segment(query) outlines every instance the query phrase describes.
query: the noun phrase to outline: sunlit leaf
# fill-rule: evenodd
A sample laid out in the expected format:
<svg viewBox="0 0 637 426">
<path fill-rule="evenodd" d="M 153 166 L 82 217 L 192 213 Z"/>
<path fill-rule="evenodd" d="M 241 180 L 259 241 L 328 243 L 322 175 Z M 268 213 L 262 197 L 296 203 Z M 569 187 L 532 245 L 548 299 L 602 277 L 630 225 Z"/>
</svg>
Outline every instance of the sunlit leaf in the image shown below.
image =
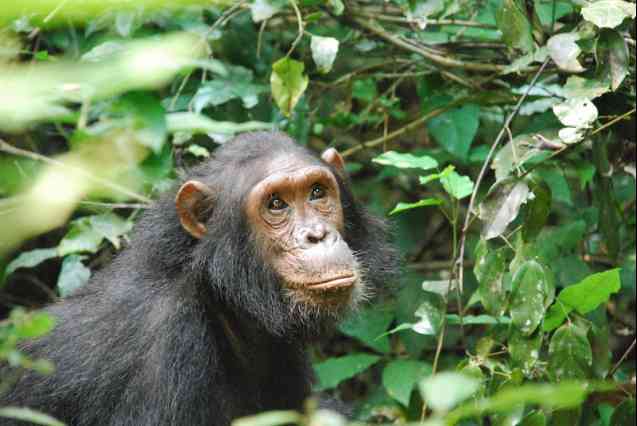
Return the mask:
<svg viewBox="0 0 637 426">
<path fill-rule="evenodd" d="M 443 299 L 439 294 L 431 293 L 425 293 L 425 298 L 414 314 L 419 320 L 411 327 L 416 333 L 426 335 L 436 335 L 439 331 L 442 325 L 444 318 L 445 304 Z"/>
<path fill-rule="evenodd" d="M 48 415 L 28 408 L 20 407 L 2 407 L 0 410 L 0 417 L 28 422 L 36 425 L 49 426 L 65 426 L 65 424 Z"/>
<path fill-rule="evenodd" d="M 440 180 L 446 192 L 454 198 L 459 200 L 472 194 L 474 186 L 472 180 L 467 176 L 463 176 L 454 171 L 451 171 L 441 176 Z"/>
<path fill-rule="evenodd" d="M 571 98 L 560 104 L 558 104 L 553 107 L 553 111 L 563 125 L 578 128 L 583 128 L 588 127 L 598 118 L 598 111 L 594 104 L 587 98 Z"/>
<path fill-rule="evenodd" d="M 274 63 L 272 67 L 271 84 L 271 90 L 274 99 L 283 114 L 289 117 L 308 86 L 309 80 L 308 76 L 303 74 L 304 70 L 304 64 L 286 57 Z"/>
<path fill-rule="evenodd" d="M 438 167 L 438 163 L 434 158 L 425 155 L 421 156 L 417 156 L 407 153 L 400 153 L 393 151 L 388 151 L 371 160 L 374 162 L 382 165 L 391 166 L 403 169 L 412 169 L 429 170 Z"/>
<path fill-rule="evenodd" d="M 84 257 L 76 255 L 69 255 L 64 259 L 57 283 L 57 287 L 62 298 L 72 294 L 79 289 L 86 285 L 91 275 L 91 271 L 82 262 Z"/>
<path fill-rule="evenodd" d="M 551 37 L 547 43 L 549 54 L 557 66 L 561 69 L 568 72 L 581 72 L 585 70 L 581 65 L 577 59 L 581 52 L 581 48 L 576 43 L 580 37 L 577 33 L 561 33 Z"/>
<path fill-rule="evenodd" d="M 339 42 L 337 39 L 330 37 L 326 37 L 312 36 L 311 41 L 311 48 L 313 60 L 321 73 L 327 73 L 331 70 L 339 49 Z"/>
<path fill-rule="evenodd" d="M 629 18 L 634 19 L 636 15 L 635 4 L 626 1 L 616 0 L 599 0 L 583 7 L 581 11 L 582 15 L 587 21 L 591 22 L 601 28 L 614 28 L 621 24 L 625 18 Z"/>
</svg>

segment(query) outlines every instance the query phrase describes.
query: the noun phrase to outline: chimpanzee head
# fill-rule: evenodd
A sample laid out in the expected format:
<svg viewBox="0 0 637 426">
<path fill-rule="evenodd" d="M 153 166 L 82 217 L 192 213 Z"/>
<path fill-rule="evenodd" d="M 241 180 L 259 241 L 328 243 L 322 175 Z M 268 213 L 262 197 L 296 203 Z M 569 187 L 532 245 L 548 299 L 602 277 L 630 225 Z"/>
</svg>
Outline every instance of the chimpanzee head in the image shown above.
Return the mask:
<svg viewBox="0 0 637 426">
<path fill-rule="evenodd" d="M 204 272 L 203 280 L 211 284 L 217 299 L 237 312 L 248 314 L 274 334 L 288 334 L 292 332 L 315 333 L 369 296 L 372 289 L 388 280 L 394 269 L 396 256 L 388 242 L 386 229 L 382 221 L 372 217 L 356 204 L 349 188 L 343 159 L 335 149 L 329 149 L 319 158 L 282 133 L 262 132 L 241 135 L 218 149 L 214 158 L 198 168 L 179 189 L 176 198 L 176 208 L 182 228 L 195 241 L 191 269 Z"/>
</svg>

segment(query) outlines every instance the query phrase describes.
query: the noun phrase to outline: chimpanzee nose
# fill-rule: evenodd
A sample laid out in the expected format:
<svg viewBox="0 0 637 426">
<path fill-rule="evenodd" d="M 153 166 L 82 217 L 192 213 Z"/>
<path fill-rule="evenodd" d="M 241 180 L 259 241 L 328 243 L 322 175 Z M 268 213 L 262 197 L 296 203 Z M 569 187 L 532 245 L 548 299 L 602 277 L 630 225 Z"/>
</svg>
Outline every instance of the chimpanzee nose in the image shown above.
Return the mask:
<svg viewBox="0 0 637 426">
<path fill-rule="evenodd" d="M 304 231 L 303 242 L 307 244 L 317 244 L 325 240 L 329 233 L 328 229 L 324 224 L 320 223 L 316 223 L 307 227 Z"/>
</svg>

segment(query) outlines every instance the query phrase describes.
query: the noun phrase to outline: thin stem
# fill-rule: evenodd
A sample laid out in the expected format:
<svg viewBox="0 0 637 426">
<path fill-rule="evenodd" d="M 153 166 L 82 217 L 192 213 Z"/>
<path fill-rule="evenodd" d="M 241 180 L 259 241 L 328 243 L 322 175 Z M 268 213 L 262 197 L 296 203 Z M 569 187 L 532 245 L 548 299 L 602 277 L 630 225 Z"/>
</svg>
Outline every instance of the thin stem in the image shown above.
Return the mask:
<svg viewBox="0 0 637 426">
<path fill-rule="evenodd" d="M 292 44 L 286 56 L 290 56 L 302 38 L 304 33 L 304 26 L 301 12 L 295 0 L 288 0 L 293 9 L 295 13 L 297 21 L 298 29 L 298 33 L 296 38 Z"/>
<path fill-rule="evenodd" d="M 632 343 L 622 356 L 609 372 L 606 379 L 610 379 L 617 371 L 621 365 L 625 361 L 628 356 L 634 349 L 636 345 L 637 340 L 635 338 Z"/>
</svg>

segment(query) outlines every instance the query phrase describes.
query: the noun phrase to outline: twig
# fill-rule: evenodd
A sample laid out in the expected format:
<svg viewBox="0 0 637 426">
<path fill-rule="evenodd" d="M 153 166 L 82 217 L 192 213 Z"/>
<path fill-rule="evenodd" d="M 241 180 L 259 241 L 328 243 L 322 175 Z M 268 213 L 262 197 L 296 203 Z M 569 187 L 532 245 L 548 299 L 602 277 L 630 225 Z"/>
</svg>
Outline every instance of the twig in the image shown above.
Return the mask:
<svg viewBox="0 0 637 426">
<path fill-rule="evenodd" d="M 359 144 L 342 152 L 342 157 L 348 157 L 363 149 L 370 148 L 384 144 L 412 130 L 417 128 L 429 120 L 465 102 L 467 98 L 463 97 L 443 107 L 436 109 L 404 126 L 386 135 L 376 139 Z"/>
<path fill-rule="evenodd" d="M 289 4 L 290 3 L 295 13 L 297 21 L 298 29 L 298 33 L 296 38 L 292 44 L 286 56 L 290 56 L 302 38 L 304 33 L 304 26 L 301 12 L 295 0 L 289 0 Z"/>
<path fill-rule="evenodd" d="M 618 361 L 609 372 L 607 375 L 607 379 L 610 379 L 614 375 L 621 365 L 626 359 L 628 356 L 634 349 L 636 345 L 636 340 L 635 338 L 629 347 L 624 353 Z"/>
<path fill-rule="evenodd" d="M 527 89 L 519 100 L 511 113 L 507 118 L 501 130 L 493 143 L 476 180 L 470 200 L 468 209 L 466 213 L 463 227 L 461 233 L 460 251 L 457 259 L 455 263 L 458 269 L 459 285 L 461 294 L 463 290 L 464 266 L 464 257 L 467 233 L 470 223 L 478 191 L 496 149 L 509 128 L 512 121 L 519 111 L 522 105 L 537 82 L 540 76 L 550 61 L 550 58 L 547 58 L 536 73 Z"/>
<path fill-rule="evenodd" d="M 114 183 L 96 176 L 90 173 L 85 170 L 45 156 L 29 151 L 17 148 L 0 139 L 0 151 L 38 161 L 41 161 L 47 164 L 58 167 L 66 168 L 80 174 L 88 179 L 113 190 L 119 192 L 144 203 L 151 203 L 152 200 L 142 195 L 136 193 L 126 188 Z"/>
<path fill-rule="evenodd" d="M 426 26 L 458 26 L 489 29 L 497 30 L 497 26 L 473 21 L 449 19 L 431 19 L 433 20 L 426 19 Z M 360 11 L 355 11 L 351 14 L 358 16 L 374 19 L 381 21 L 400 23 L 417 23 L 417 19 L 411 19 L 403 16 L 399 16 L 383 14 L 376 14 Z"/>
<path fill-rule="evenodd" d="M 355 18 L 350 18 L 351 22 L 363 28 L 392 44 L 403 49 L 422 56 L 441 66 L 454 68 L 462 68 L 467 70 L 483 72 L 495 72 L 500 73 L 506 71 L 506 66 L 502 65 L 470 62 L 466 62 L 461 60 L 450 58 L 433 52 L 420 46 L 415 45 L 405 41 L 400 37 L 392 34 L 364 20 Z"/>
</svg>

